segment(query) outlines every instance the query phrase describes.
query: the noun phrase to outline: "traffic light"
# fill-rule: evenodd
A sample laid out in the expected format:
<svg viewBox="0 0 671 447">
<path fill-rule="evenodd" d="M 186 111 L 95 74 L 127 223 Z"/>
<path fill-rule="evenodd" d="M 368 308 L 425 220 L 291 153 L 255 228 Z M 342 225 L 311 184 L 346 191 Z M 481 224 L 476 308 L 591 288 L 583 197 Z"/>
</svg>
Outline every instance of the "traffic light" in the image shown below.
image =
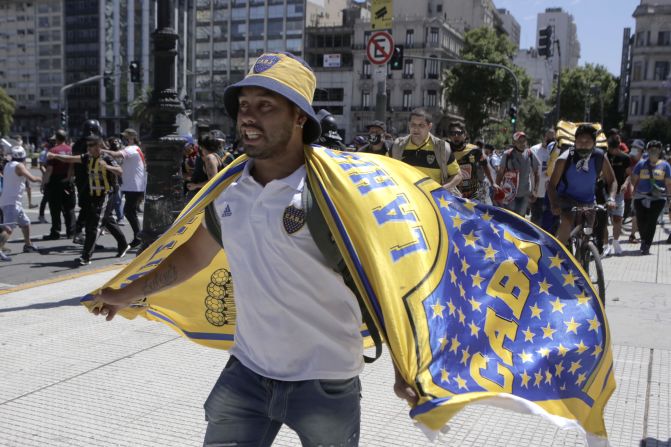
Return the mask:
<svg viewBox="0 0 671 447">
<path fill-rule="evenodd" d="M 129 67 L 130 75 L 130 79 L 132 83 L 137 83 L 141 82 L 141 76 L 140 65 L 139 61 L 130 61 Z"/>
<path fill-rule="evenodd" d="M 65 129 L 68 125 L 68 116 L 66 111 L 64 110 L 60 112 L 60 119 L 61 127 Z"/>
<path fill-rule="evenodd" d="M 403 70 L 404 47 L 401 45 L 395 45 L 393 51 L 391 58 L 389 63 L 391 67 L 391 70 Z"/>
<path fill-rule="evenodd" d="M 517 119 L 517 109 L 514 105 L 510 107 L 509 112 L 510 120 L 513 127 L 515 126 Z"/>
<path fill-rule="evenodd" d="M 538 53 L 540 56 L 551 57 L 553 52 L 552 31 L 552 26 L 549 25 L 544 29 L 539 30 Z"/>
</svg>

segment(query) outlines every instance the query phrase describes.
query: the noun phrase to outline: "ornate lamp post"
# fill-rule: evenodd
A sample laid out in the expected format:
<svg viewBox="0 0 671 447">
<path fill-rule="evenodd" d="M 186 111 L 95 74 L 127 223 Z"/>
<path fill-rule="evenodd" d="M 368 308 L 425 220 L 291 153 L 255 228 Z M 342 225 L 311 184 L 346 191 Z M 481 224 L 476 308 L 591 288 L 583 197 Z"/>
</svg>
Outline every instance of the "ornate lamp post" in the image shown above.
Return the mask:
<svg viewBox="0 0 671 447">
<path fill-rule="evenodd" d="M 176 90 L 175 67 L 175 60 L 177 53 L 176 44 L 178 36 L 172 27 L 172 11 L 174 11 L 174 0 L 157 0 L 157 28 L 152 35 L 154 50 L 153 90 L 149 105 L 152 115 L 152 121 L 150 139 L 145 145 L 148 180 L 145 198 L 144 218 L 142 236 L 143 248 L 149 245 L 167 230 L 184 206 L 183 182 L 180 168 L 185 140 L 178 135 L 176 118 L 178 114 L 184 113 L 184 106 L 179 98 Z"/>
</svg>

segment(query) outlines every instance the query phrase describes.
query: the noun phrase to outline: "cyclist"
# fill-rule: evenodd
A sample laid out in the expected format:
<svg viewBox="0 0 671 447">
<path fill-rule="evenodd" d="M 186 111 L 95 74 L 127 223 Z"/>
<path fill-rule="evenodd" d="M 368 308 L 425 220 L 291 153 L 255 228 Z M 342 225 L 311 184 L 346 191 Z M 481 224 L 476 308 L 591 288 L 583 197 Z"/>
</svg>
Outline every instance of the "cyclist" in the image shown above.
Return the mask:
<svg viewBox="0 0 671 447">
<path fill-rule="evenodd" d="M 574 225 L 575 218 L 572 207 L 594 206 L 596 198 L 596 185 L 599 175 L 603 176 L 608 192 L 607 205 L 610 210 L 616 206 L 615 198 L 617 191 L 617 184 L 613 170 L 603 151 L 595 147 L 596 141 L 597 129 L 588 124 L 582 124 L 575 130 L 575 145 L 557 158 L 548 188 L 549 197 L 553 214 L 560 216 L 560 222 L 556 237 L 564 244 L 568 243 L 570 233 Z"/>
<path fill-rule="evenodd" d="M 462 180 L 458 187 L 463 197 L 471 199 L 480 202 L 485 202 L 487 193 L 489 188 L 485 181 L 488 180 L 490 186 L 495 184 L 494 178 L 491 173 L 487 159 L 484 154 L 482 149 L 476 145 L 466 143 L 466 133 L 462 124 L 458 122 L 451 122 L 448 126 L 448 140 L 454 156 L 459 166 L 462 177 Z"/>
<path fill-rule="evenodd" d="M 666 198 L 671 190 L 671 165 L 662 158 L 662 142 L 654 140 L 647 144 L 648 157 L 639 161 L 634 168 L 630 179 L 635 188 L 634 203 L 638 225 L 641 236 L 641 255 L 648 255 L 656 229 L 657 220 L 666 202 Z"/>
</svg>

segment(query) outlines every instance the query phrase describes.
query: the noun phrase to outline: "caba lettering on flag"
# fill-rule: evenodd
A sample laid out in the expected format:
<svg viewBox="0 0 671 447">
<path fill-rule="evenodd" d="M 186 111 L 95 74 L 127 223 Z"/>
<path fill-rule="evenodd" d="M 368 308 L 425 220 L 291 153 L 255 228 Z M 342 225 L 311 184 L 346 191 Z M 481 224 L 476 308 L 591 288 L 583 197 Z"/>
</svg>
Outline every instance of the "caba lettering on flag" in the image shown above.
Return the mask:
<svg viewBox="0 0 671 447">
<path fill-rule="evenodd" d="M 479 402 L 542 415 L 563 427 L 574 427 L 585 432 L 590 443 L 606 442 L 603 410 L 615 387 L 610 333 L 604 310 L 588 277 L 562 245 L 550 235 L 511 212 L 454 197 L 419 171 L 393 159 L 370 154 L 348 153 L 307 146 L 306 165 L 312 189 L 359 289 L 403 377 L 416 389 L 420 399 L 409 415 L 427 430 L 438 431 L 466 404 Z M 141 307 L 131 312 L 163 321 L 195 341 L 222 349 L 230 345 L 234 331 L 234 313 L 222 310 L 232 306 L 232 287 L 219 286 L 212 274 L 227 267 L 223 252 L 205 272 L 183 289 L 148 297 Z M 239 174 L 244 157 L 213 179 L 189 205 L 172 228 L 146 252 L 139 257 L 105 286 L 118 287 L 127 278 L 147 272 L 158 259 L 169 255 L 171 241 L 177 246 L 199 226 L 204 206 Z M 207 299 L 195 292 L 210 284 L 218 304 L 215 313 L 226 320 L 207 318 Z M 95 303 L 89 295 L 85 303 L 91 307 Z M 187 226 L 180 234 L 175 229 Z"/>
</svg>

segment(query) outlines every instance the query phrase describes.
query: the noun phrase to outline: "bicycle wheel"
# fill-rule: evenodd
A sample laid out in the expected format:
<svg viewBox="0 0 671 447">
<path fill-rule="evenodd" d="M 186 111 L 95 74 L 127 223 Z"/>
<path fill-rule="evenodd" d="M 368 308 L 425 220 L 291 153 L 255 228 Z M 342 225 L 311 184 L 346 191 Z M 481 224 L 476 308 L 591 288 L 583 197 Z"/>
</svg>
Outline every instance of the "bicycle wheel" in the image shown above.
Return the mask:
<svg viewBox="0 0 671 447">
<path fill-rule="evenodd" d="M 581 261 L 585 270 L 596 289 L 599 295 L 599 298 L 605 308 L 606 289 L 605 291 L 605 279 L 600 256 L 596 245 L 591 241 L 589 241 Z"/>
</svg>

